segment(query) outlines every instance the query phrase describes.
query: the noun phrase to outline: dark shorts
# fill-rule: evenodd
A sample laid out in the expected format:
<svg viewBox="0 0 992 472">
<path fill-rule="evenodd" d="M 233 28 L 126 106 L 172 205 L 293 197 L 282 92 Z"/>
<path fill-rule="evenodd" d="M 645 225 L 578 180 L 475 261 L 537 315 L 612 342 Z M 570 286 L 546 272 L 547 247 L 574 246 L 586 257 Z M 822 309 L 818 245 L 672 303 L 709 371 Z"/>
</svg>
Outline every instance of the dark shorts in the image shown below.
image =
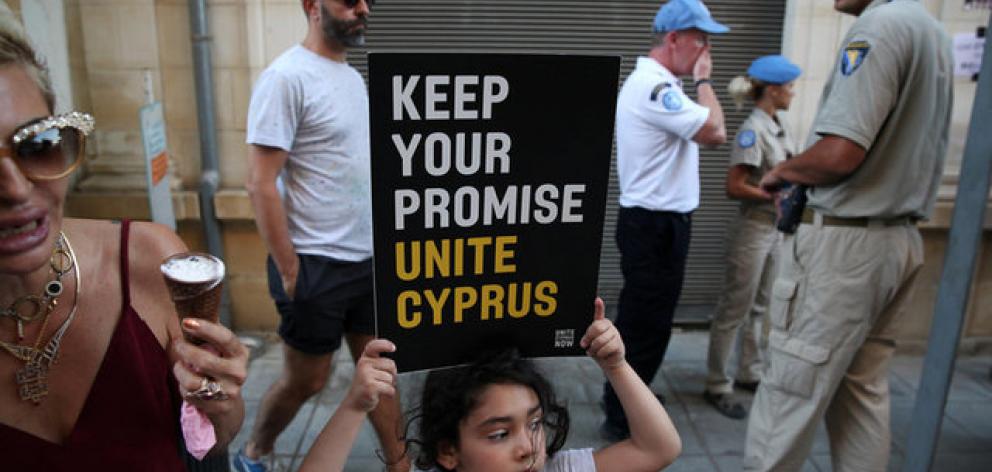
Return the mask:
<svg viewBox="0 0 992 472">
<path fill-rule="evenodd" d="M 291 301 L 286 294 L 279 274 L 271 257 L 267 258 L 267 269 L 269 290 L 281 318 L 278 331 L 284 342 L 295 349 L 307 354 L 318 355 L 332 353 L 340 347 L 343 333 L 374 334 L 374 319 L 372 261 L 346 262 L 322 256 L 299 254 L 300 267 L 295 289 L 295 298 Z"/>
</svg>

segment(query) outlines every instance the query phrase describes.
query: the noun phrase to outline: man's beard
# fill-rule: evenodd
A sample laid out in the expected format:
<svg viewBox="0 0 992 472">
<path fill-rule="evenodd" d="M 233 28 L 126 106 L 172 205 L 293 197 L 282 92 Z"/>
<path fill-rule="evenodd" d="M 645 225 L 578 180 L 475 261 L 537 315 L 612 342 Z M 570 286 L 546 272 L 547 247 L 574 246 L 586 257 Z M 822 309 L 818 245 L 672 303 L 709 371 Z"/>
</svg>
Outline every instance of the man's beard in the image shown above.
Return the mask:
<svg viewBox="0 0 992 472">
<path fill-rule="evenodd" d="M 332 42 L 337 42 L 347 47 L 363 46 L 365 43 L 365 27 L 368 21 L 363 17 L 350 21 L 334 18 L 321 1 L 321 26 L 325 41 Z M 356 29 L 360 25 L 363 27 Z"/>
</svg>

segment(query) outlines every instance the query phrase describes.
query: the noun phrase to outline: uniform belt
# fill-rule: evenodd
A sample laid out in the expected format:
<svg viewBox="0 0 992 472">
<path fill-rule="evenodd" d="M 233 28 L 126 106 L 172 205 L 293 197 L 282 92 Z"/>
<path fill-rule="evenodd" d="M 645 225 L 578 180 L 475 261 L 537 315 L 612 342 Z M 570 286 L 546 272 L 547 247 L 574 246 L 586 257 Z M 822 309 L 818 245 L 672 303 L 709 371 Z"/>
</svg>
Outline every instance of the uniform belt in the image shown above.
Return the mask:
<svg viewBox="0 0 992 472">
<path fill-rule="evenodd" d="M 772 213 L 764 211 L 756 210 L 752 210 L 745 213 L 745 218 L 758 222 L 767 224 L 774 225 L 776 220 L 776 215 Z"/>
<path fill-rule="evenodd" d="M 823 226 L 830 226 L 857 227 L 868 227 L 874 224 L 879 224 L 883 226 L 892 226 L 915 225 L 919 218 L 905 216 L 886 218 L 876 218 L 860 217 L 850 218 L 821 215 Z M 805 224 L 813 224 L 815 220 L 815 212 L 808 208 L 803 211 L 801 222 Z"/>
</svg>

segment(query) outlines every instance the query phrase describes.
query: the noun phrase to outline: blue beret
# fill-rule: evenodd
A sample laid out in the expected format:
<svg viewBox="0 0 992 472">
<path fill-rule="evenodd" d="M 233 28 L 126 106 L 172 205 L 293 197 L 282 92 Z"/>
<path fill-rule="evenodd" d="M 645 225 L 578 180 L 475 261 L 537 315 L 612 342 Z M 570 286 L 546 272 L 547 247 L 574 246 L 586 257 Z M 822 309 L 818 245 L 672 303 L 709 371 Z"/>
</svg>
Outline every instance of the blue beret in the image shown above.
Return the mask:
<svg viewBox="0 0 992 472">
<path fill-rule="evenodd" d="M 730 29 L 726 26 L 715 21 L 706 7 L 700 0 L 669 0 L 657 12 L 653 22 L 653 32 L 658 33 L 691 29 L 695 28 L 711 34 L 727 33 Z"/>
<path fill-rule="evenodd" d="M 801 69 L 784 57 L 780 55 L 771 55 L 761 57 L 753 61 L 747 71 L 748 76 L 766 83 L 771 84 L 780 85 L 794 81 L 801 73 Z"/>
</svg>

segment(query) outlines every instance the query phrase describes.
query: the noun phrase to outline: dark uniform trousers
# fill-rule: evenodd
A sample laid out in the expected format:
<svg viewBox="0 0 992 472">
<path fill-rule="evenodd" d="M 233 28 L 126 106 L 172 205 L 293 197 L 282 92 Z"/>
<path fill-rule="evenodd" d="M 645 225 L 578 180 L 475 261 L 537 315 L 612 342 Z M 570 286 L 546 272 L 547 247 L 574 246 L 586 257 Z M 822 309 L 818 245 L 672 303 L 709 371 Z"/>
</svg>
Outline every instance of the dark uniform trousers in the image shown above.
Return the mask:
<svg viewBox="0 0 992 472">
<path fill-rule="evenodd" d="M 674 310 L 682 289 L 684 271 L 689 247 L 691 227 L 691 213 L 646 210 L 638 207 L 620 207 L 616 232 L 616 242 L 620 252 L 624 284 L 620 294 L 616 324 L 625 345 L 627 361 L 646 384 L 650 385 L 662 362 L 670 340 Z M 604 408 L 609 424 L 626 431 L 627 422 L 616 394 L 608 382 L 604 386 Z"/>
</svg>

